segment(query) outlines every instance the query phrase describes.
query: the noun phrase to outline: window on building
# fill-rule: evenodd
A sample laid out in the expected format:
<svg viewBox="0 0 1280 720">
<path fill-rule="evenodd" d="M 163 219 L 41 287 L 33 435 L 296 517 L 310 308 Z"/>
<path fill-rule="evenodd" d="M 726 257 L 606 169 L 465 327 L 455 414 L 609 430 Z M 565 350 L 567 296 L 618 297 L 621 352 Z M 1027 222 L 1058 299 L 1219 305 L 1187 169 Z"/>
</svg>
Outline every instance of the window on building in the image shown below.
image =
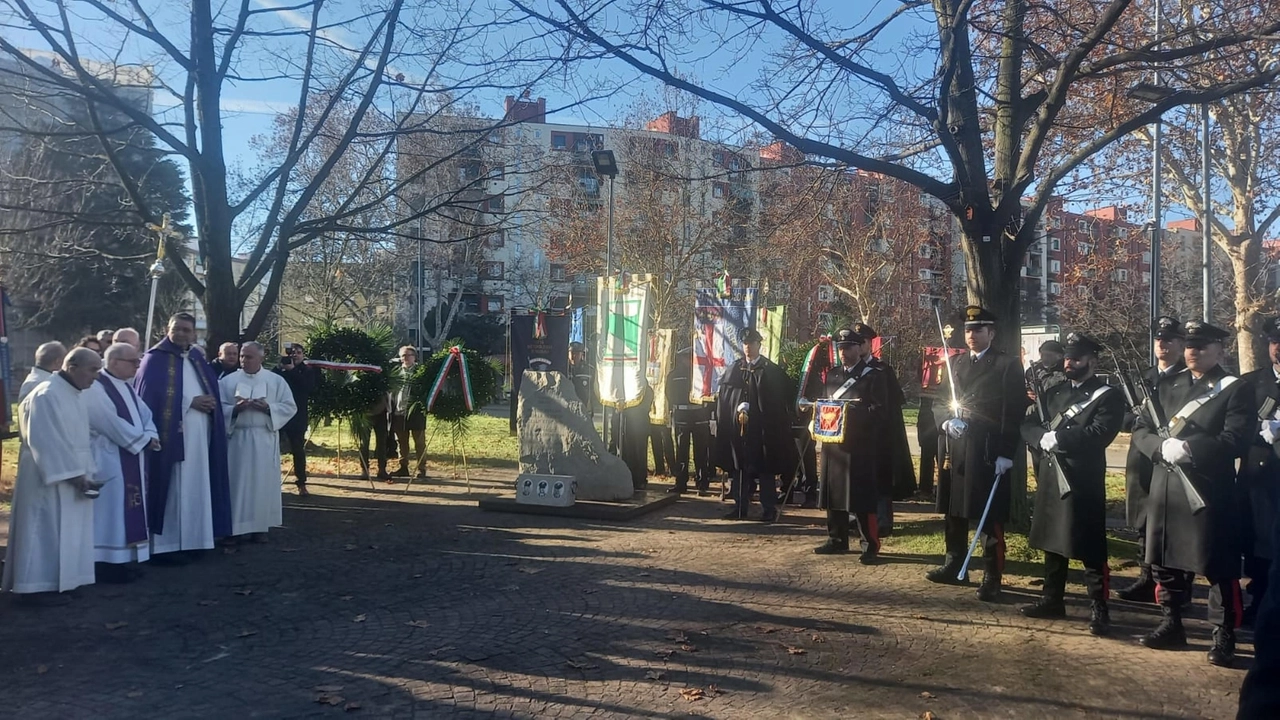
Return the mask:
<svg viewBox="0 0 1280 720">
<path fill-rule="evenodd" d="M 1078 243 L 1078 250 L 1079 254 L 1083 256 L 1091 254 L 1093 250 L 1093 246 L 1088 243 Z"/>
<path fill-rule="evenodd" d="M 1052 238 L 1050 242 L 1050 251 L 1061 251 L 1061 242 L 1059 238 Z"/>
<path fill-rule="evenodd" d="M 501 280 L 504 276 L 504 263 L 499 261 L 487 261 L 482 264 L 481 269 L 481 275 L 482 279 L 491 280 Z"/>
<path fill-rule="evenodd" d="M 1050 272 L 1055 273 L 1061 273 L 1061 262 L 1058 260 L 1050 260 Z"/>
<path fill-rule="evenodd" d="M 918 294 L 918 307 L 921 309 L 928 309 L 933 307 L 933 296 L 926 294 Z"/>
<path fill-rule="evenodd" d="M 714 183 L 712 189 L 712 194 L 714 198 L 724 198 L 726 194 L 727 189 L 725 185 L 721 183 Z"/>
<path fill-rule="evenodd" d="M 728 168 L 732 171 L 736 171 L 741 169 L 742 163 L 738 157 L 735 156 L 730 158 L 728 164 Z"/>
<path fill-rule="evenodd" d="M 1149 265 L 1151 264 L 1151 251 L 1144 251 L 1142 254 L 1142 263 Z"/>
<path fill-rule="evenodd" d="M 774 297 L 780 300 L 785 300 L 789 297 L 790 291 L 790 286 L 788 282 L 782 281 L 771 283 L 770 289 Z"/>
<path fill-rule="evenodd" d="M 550 278 L 552 281 L 561 282 L 567 280 L 567 267 L 563 264 L 552 264 L 550 267 Z"/>
<path fill-rule="evenodd" d="M 1055 295 L 1061 295 L 1061 284 L 1053 281 L 1050 285 L 1050 294 Z"/>
<path fill-rule="evenodd" d="M 1121 268 L 1116 271 L 1117 277 L 1116 279 L 1122 282 L 1127 282 L 1129 278 L 1129 270 Z"/>
<path fill-rule="evenodd" d="M 487 298 L 486 307 L 487 313 L 492 314 L 502 313 L 504 304 L 504 298 L 501 296 L 491 296 Z"/>
<path fill-rule="evenodd" d="M 1063 226 L 1063 221 L 1061 215 L 1055 215 L 1050 218 L 1050 227 L 1057 229 L 1061 229 Z"/>
<path fill-rule="evenodd" d="M 505 204 L 503 195 L 498 195 L 490 198 L 486 201 L 486 212 L 502 212 Z"/>
<path fill-rule="evenodd" d="M 503 180 L 505 177 L 505 165 L 496 165 L 490 168 L 488 176 L 489 180 Z"/>
<path fill-rule="evenodd" d="M 489 248 L 501 248 L 505 246 L 505 232 L 500 230 L 489 235 L 486 239 L 486 243 Z"/>
<path fill-rule="evenodd" d="M 551 138 L 551 144 L 552 150 L 563 151 L 567 149 L 569 139 L 567 135 L 562 133 L 552 133 Z"/>
<path fill-rule="evenodd" d="M 918 276 L 920 280 L 925 281 L 932 279 L 932 272 L 928 269 L 920 269 L 918 272 Z"/>
<path fill-rule="evenodd" d="M 712 157 L 713 165 L 717 167 L 725 167 L 725 153 L 721 151 L 716 151 L 712 153 Z"/>
<path fill-rule="evenodd" d="M 1079 232 L 1084 233 L 1089 232 L 1089 221 L 1082 219 L 1078 220 L 1077 227 Z"/>
<path fill-rule="evenodd" d="M 934 256 L 934 248 L 930 245 L 921 245 L 918 252 L 920 258 L 927 259 L 932 259 Z"/>
<path fill-rule="evenodd" d="M 1151 273 L 1143 271 L 1142 275 L 1143 283 L 1149 286 L 1151 282 Z"/>
<path fill-rule="evenodd" d="M 819 302 L 833 302 L 835 298 L 834 290 L 832 286 L 828 285 L 820 285 L 818 288 L 817 298 Z"/>
</svg>

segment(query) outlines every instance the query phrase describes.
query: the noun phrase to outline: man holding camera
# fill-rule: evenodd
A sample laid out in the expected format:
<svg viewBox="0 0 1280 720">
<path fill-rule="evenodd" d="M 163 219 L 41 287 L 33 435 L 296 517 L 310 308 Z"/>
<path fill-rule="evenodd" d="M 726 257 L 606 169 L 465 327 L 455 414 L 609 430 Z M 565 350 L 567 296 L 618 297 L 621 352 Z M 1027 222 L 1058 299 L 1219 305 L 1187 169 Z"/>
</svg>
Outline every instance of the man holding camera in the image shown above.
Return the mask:
<svg viewBox="0 0 1280 720">
<path fill-rule="evenodd" d="M 276 372 L 282 376 L 292 393 L 296 408 L 296 412 L 283 428 L 281 435 L 293 457 L 295 481 L 300 496 L 307 496 L 308 492 L 306 487 L 307 477 L 305 445 L 309 421 L 307 408 L 310 396 L 317 382 L 316 369 L 306 364 L 303 344 L 291 343 L 286 345 L 286 354 L 281 359 Z"/>
</svg>

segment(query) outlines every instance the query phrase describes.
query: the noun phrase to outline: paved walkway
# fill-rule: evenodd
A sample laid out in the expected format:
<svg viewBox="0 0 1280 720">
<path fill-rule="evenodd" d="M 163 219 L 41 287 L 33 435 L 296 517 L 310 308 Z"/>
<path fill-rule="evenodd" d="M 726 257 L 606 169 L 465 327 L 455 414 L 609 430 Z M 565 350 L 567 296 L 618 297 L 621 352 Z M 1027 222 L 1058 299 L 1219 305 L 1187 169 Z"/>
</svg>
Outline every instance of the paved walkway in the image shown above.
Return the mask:
<svg viewBox="0 0 1280 720">
<path fill-rule="evenodd" d="M 312 499 L 286 495 L 285 528 L 272 532 L 272 543 L 216 554 L 188 567 L 151 567 L 137 585 L 83 587 L 70 607 L 30 609 L 0 597 L 0 715 L 25 718 L 579 717 L 868 718 L 1056 717 L 1233 717 L 1243 671 L 1214 668 L 1204 661 L 1209 629 L 1201 620 L 1190 623 L 1194 652 L 1158 653 L 1140 648 L 1133 639 L 1156 622 L 1154 607 L 1117 608 L 1115 638 L 1093 639 L 1084 628 L 1087 611 L 1077 594 L 1068 621 L 1030 621 L 1015 611 L 1031 591 L 994 606 L 979 603 L 969 589 L 934 586 L 921 577 L 931 559 L 897 556 L 876 567 L 861 567 L 854 556 L 818 558 L 809 551 L 821 536 L 819 511 L 791 511 L 775 526 L 720 521 L 725 508 L 713 500 L 692 498 L 633 524 L 619 525 L 480 512 L 455 481 L 394 487 L 315 478 Z M 477 492 L 500 489 L 497 474 L 473 483 Z M 902 532 L 928 516 L 901 513 Z"/>
</svg>

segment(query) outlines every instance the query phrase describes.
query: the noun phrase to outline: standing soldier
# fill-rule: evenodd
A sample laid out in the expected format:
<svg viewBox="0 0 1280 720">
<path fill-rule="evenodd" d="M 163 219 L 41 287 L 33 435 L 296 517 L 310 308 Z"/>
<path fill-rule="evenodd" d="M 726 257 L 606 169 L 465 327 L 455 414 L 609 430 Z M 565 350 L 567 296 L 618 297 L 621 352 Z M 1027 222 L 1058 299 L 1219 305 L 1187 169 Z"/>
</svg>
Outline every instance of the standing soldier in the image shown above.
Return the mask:
<svg viewBox="0 0 1280 720">
<path fill-rule="evenodd" d="M 1020 430 L 1026 405 L 1023 371 L 1018 360 L 993 348 L 996 316 L 982 307 L 970 306 L 965 309 L 964 339 L 969 353 L 952 358 L 953 382 L 960 407 L 954 416 L 942 422 L 941 429 L 947 436 L 951 468 L 940 476 L 938 488 L 937 510 L 945 515 L 945 557 L 943 565 L 927 573 L 929 581 L 950 584 L 967 584 L 967 578 L 958 578 L 965 559 L 970 521 L 981 519 L 989 497 L 994 494 L 985 525 L 977 528 L 983 547 L 984 577 L 976 596 L 982 601 L 998 601 L 1005 556 L 1004 524 L 1008 519 L 1012 486 L 1004 476 L 1013 468 L 1013 459 L 1022 449 Z"/>
<path fill-rule="evenodd" d="M 760 354 L 763 337 L 755 328 L 747 328 L 741 335 L 745 355 L 724 372 L 719 388 L 716 409 L 718 422 L 716 435 L 718 464 L 733 474 L 733 497 L 735 506 L 725 519 L 747 519 L 751 497 L 758 481 L 760 501 L 763 508 L 762 521 L 773 522 L 777 517 L 777 476 L 793 470 L 796 462 L 795 446 L 791 436 L 791 419 L 794 408 L 794 386 L 781 367 Z"/>
<path fill-rule="evenodd" d="M 1066 616 L 1064 598 L 1069 559 L 1081 559 L 1085 569 L 1085 581 L 1092 607 L 1090 633 L 1100 636 L 1109 634 L 1110 620 L 1107 604 L 1109 577 L 1107 561 L 1105 480 L 1106 450 L 1122 426 L 1125 409 L 1122 394 L 1103 383 L 1095 374 L 1102 345 L 1084 334 L 1071 333 L 1065 347 L 1065 380 L 1044 392 L 1043 405 L 1048 425 L 1035 413 L 1028 416 L 1021 430 L 1027 445 L 1042 449 L 1036 473 L 1037 487 L 1029 545 L 1045 551 L 1045 578 L 1041 600 L 1020 609 L 1024 616 L 1036 618 L 1060 618 Z M 1064 499 L 1054 478 L 1060 471 L 1070 484 L 1070 494 Z"/>
<path fill-rule="evenodd" d="M 1242 619 L 1242 625 L 1252 626 L 1267 591 L 1271 564 L 1275 557 L 1272 536 L 1276 521 L 1275 493 L 1280 486 L 1280 466 L 1275 441 L 1280 435 L 1280 382 L 1280 317 L 1269 319 L 1265 324 L 1271 367 L 1260 368 L 1243 376 L 1253 386 L 1259 411 L 1260 432 L 1255 435 L 1240 467 L 1237 483 L 1242 510 L 1244 574 L 1251 579 L 1248 587 L 1250 603 Z"/>
<path fill-rule="evenodd" d="M 707 496 L 711 474 L 708 459 L 711 441 L 710 424 L 711 417 L 710 406 L 702 403 L 696 403 L 691 400 L 691 379 L 693 351 L 691 347 L 680 350 L 675 357 L 673 366 L 667 377 L 666 383 L 668 400 L 675 432 L 675 485 L 669 492 L 682 493 L 688 492 L 688 484 L 692 470 L 699 496 Z"/>
<path fill-rule="evenodd" d="M 595 408 L 595 377 L 594 370 L 587 361 L 584 345 L 580 342 L 574 341 L 569 344 L 569 360 L 568 375 L 588 417 L 593 417 Z"/>
<path fill-rule="evenodd" d="M 1187 372 L 1161 378 L 1157 389 L 1160 405 L 1167 414 L 1164 432 L 1144 415 L 1137 420 L 1132 441 L 1153 464 L 1146 522 L 1146 560 L 1151 564 L 1163 617 L 1161 624 L 1140 642 L 1149 648 L 1166 650 L 1184 647 L 1187 642 L 1181 620 L 1182 606 L 1191 599 L 1191 574 L 1202 573 L 1210 583 L 1209 620 L 1215 625 L 1214 644 L 1207 657 L 1212 664 L 1229 667 L 1235 655 L 1235 629 L 1241 620 L 1239 579 L 1240 555 L 1236 526 L 1239 520 L 1235 489 L 1235 460 L 1245 454 L 1258 425 L 1253 389 L 1220 366 L 1227 331 L 1198 320 L 1185 324 Z"/>
<path fill-rule="evenodd" d="M 877 513 L 879 537 L 890 537 L 893 531 L 893 501 L 906 499 L 914 495 L 916 488 L 915 463 L 908 443 L 902 410 L 906 403 L 905 394 L 893 368 L 872 352 L 872 341 L 880 336 L 870 325 L 860 322 L 854 324 L 853 331 L 862 338 L 861 353 L 862 359 L 870 366 L 882 371 L 885 376 L 889 400 L 885 416 L 887 423 L 882 451 L 885 455 L 883 466 L 879 470 L 881 486 Z"/>
<path fill-rule="evenodd" d="M 1146 504 L 1150 489 L 1152 470 L 1151 460 L 1141 453 L 1131 437 L 1126 463 L 1126 518 L 1128 526 L 1137 530 L 1137 548 L 1140 573 L 1137 581 L 1117 593 L 1117 598 L 1128 601 L 1152 603 L 1156 601 L 1156 584 L 1152 576 L 1151 567 L 1146 560 Z M 1186 368 L 1184 360 L 1185 334 L 1181 321 L 1169 316 L 1158 317 L 1153 329 L 1153 349 L 1158 363 L 1143 375 L 1142 379 L 1155 399 L 1157 385 L 1161 379 L 1178 374 Z"/>
<path fill-rule="evenodd" d="M 868 365 L 861 357 L 862 338 L 850 329 L 840 329 L 833 337 L 839 364 L 826 370 L 822 377 L 813 377 L 806 395 L 811 399 L 833 403 L 815 405 L 817 436 L 822 443 L 822 457 L 820 501 L 827 514 L 828 541 L 814 550 L 818 554 L 842 554 L 848 552 L 850 513 L 856 517 L 863 540 L 862 564 L 874 564 L 880 549 L 876 512 L 879 496 L 878 467 L 887 457 L 880 449 L 884 443 L 886 414 L 889 402 L 887 382 L 882 371 Z"/>
</svg>

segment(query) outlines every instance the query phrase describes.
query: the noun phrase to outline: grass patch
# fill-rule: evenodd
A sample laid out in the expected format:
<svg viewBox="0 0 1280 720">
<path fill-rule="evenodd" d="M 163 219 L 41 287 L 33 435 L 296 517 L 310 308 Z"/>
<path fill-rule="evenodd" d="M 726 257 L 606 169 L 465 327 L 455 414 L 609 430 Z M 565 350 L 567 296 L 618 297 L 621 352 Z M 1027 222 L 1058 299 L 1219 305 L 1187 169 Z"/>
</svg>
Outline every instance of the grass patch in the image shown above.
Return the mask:
<svg viewBox="0 0 1280 720">
<path fill-rule="evenodd" d="M 479 414 L 468 419 L 467 430 L 459 439 L 456 449 L 473 466 L 492 468 L 518 468 L 519 439 L 509 434 L 508 418 Z M 359 475 L 361 471 L 357 444 L 347 425 L 335 423 L 328 425 L 319 425 L 312 431 L 308 448 L 308 470 L 315 473 Z M 452 465 L 455 460 L 455 448 L 452 441 L 450 425 L 428 419 L 427 431 L 428 472 L 439 472 L 439 464 Z M 281 461 L 285 472 L 291 470 L 291 460 L 287 456 Z M 388 469 L 398 468 L 398 460 L 388 460 Z"/>
</svg>

